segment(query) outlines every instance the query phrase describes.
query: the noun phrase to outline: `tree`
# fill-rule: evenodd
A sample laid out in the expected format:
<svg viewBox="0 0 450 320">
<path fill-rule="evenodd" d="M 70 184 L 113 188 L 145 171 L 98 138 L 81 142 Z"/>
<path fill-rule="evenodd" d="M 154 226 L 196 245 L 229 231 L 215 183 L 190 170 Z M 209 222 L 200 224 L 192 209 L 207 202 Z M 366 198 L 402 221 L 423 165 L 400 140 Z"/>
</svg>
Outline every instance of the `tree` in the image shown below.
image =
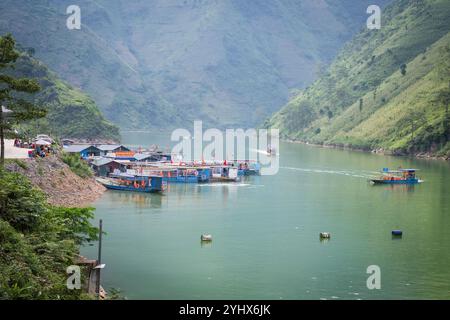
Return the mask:
<svg viewBox="0 0 450 320">
<path fill-rule="evenodd" d="M 363 98 L 360 98 L 359 103 L 359 110 L 361 113 L 363 106 Z"/>
<path fill-rule="evenodd" d="M 400 67 L 401 74 L 404 76 L 405 74 L 406 76 L 406 68 L 407 68 L 406 64 L 402 64 Z"/>
<path fill-rule="evenodd" d="M 444 132 L 444 136 L 445 142 L 446 142 L 450 141 L 450 114 L 449 110 L 450 98 L 450 81 L 449 84 L 449 88 L 445 90 L 440 91 L 432 102 L 444 105 L 445 109 L 444 117 L 443 122 Z"/>
<path fill-rule="evenodd" d="M 333 114 L 331 110 L 328 110 L 327 115 L 330 120 L 333 116 Z"/>
<path fill-rule="evenodd" d="M 415 110 L 411 108 L 408 110 L 408 114 L 405 119 L 409 123 L 410 127 L 411 141 L 414 142 L 415 137 L 414 135 L 417 128 L 417 123 L 422 121 L 423 120 L 424 114 L 424 112 Z"/>
<path fill-rule="evenodd" d="M 0 116 L 0 167 L 4 166 L 4 151 L 5 147 L 4 142 L 6 131 L 11 129 L 13 125 L 26 121 L 43 117 L 46 115 L 46 111 L 38 107 L 29 101 L 23 98 L 21 93 L 30 94 L 36 93 L 40 90 L 40 86 L 36 80 L 27 78 L 17 78 L 6 73 L 6 71 L 10 71 L 14 69 L 14 64 L 21 55 L 16 49 L 16 44 L 14 39 L 11 34 L 0 37 L 0 105 L 4 105 L 12 111 L 12 116 L 6 119 L 1 111 Z"/>
</svg>

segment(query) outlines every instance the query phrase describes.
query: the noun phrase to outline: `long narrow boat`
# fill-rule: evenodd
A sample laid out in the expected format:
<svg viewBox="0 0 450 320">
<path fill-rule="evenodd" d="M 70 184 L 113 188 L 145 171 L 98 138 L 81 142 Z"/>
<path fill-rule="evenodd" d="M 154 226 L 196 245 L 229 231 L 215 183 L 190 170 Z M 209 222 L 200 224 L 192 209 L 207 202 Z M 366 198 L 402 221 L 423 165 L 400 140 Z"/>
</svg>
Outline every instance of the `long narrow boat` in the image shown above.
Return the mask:
<svg viewBox="0 0 450 320">
<path fill-rule="evenodd" d="M 99 182 L 108 189 L 124 191 L 143 192 L 149 193 L 162 192 L 165 190 L 165 183 L 161 177 L 157 176 L 143 176 L 123 174 L 119 174 L 117 175 L 112 175 L 108 178 L 97 178 L 98 183 Z"/>
<path fill-rule="evenodd" d="M 167 165 L 163 165 L 159 165 L 135 166 L 134 170 L 142 174 L 156 176 L 161 177 L 165 182 L 174 183 L 196 183 L 209 182 L 211 175 L 211 169 L 208 167 L 179 167 Z"/>
<path fill-rule="evenodd" d="M 419 169 L 408 169 L 390 170 L 387 168 L 383 168 L 383 174 L 380 178 L 376 179 L 371 179 L 371 182 L 375 184 L 415 184 L 419 183 L 420 179 L 416 176 L 416 172 Z"/>
</svg>

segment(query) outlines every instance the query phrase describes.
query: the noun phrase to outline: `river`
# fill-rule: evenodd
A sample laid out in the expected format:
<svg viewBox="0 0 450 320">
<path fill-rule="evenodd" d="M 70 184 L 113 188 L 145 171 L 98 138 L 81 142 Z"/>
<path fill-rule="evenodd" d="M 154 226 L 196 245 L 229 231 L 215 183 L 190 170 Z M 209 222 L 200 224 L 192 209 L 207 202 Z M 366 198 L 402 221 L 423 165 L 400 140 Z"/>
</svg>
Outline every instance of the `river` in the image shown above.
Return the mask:
<svg viewBox="0 0 450 320">
<path fill-rule="evenodd" d="M 250 177 L 237 184 L 172 185 L 164 195 L 108 191 L 93 205 L 96 209 L 96 220 L 102 218 L 105 232 L 102 259 L 106 266 L 102 274 L 103 287 L 120 289 L 122 294 L 131 299 L 444 299 L 450 299 L 450 164 L 443 161 L 384 156 L 352 151 L 322 148 L 292 143 L 280 143 L 280 168 L 277 175 Z M 400 166 L 420 169 L 418 174 L 424 182 L 415 186 L 373 186 L 366 180 L 384 167 L 396 168 Z M 123 144 L 148 147 L 152 142 L 166 147 L 169 136 L 162 134 L 124 132 Z M 369 290 L 366 285 L 367 269 L 371 265 L 379 265 L 381 273 L 381 289 Z M 97 250 L 96 244 L 82 248 L 82 254 L 94 258 Z M 214 240 L 209 244 L 202 244 L 199 236 L 204 233 L 211 233 Z M 399 239 L 391 238 L 392 229 L 402 229 L 403 237 Z M 320 241 L 318 234 L 323 231 L 331 233 L 331 240 Z"/>
</svg>

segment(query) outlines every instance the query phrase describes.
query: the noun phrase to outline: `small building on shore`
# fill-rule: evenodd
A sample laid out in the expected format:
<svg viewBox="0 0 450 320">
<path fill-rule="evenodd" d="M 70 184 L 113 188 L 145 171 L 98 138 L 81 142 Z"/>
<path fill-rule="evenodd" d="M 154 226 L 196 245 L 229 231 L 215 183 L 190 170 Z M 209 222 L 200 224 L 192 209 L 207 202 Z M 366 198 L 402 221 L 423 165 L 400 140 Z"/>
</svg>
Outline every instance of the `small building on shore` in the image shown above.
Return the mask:
<svg viewBox="0 0 450 320">
<path fill-rule="evenodd" d="M 126 163 L 120 162 L 110 158 L 97 158 L 99 159 L 94 159 L 91 163 L 91 165 L 95 173 L 99 176 L 103 177 L 107 176 L 117 170 L 124 172 L 126 171 L 127 167 Z"/>
<path fill-rule="evenodd" d="M 79 153 L 82 158 L 86 158 L 94 156 L 100 156 L 102 152 L 100 149 L 92 145 L 80 144 L 74 144 L 64 148 L 64 151 L 68 153 Z"/>
<path fill-rule="evenodd" d="M 134 156 L 135 161 L 146 162 L 166 161 L 170 161 L 171 159 L 171 155 L 169 154 L 164 153 L 160 152 L 152 152 L 148 153 L 136 153 Z"/>
<path fill-rule="evenodd" d="M 102 144 L 100 145 L 95 145 L 101 152 L 101 156 L 105 156 L 106 155 L 109 153 L 115 153 L 126 152 L 130 152 L 130 149 L 122 145 L 114 144 Z"/>
<path fill-rule="evenodd" d="M 140 153 L 136 153 L 134 156 L 134 161 L 143 162 L 152 162 L 159 161 L 159 158 L 156 156 L 152 154 Z"/>
</svg>

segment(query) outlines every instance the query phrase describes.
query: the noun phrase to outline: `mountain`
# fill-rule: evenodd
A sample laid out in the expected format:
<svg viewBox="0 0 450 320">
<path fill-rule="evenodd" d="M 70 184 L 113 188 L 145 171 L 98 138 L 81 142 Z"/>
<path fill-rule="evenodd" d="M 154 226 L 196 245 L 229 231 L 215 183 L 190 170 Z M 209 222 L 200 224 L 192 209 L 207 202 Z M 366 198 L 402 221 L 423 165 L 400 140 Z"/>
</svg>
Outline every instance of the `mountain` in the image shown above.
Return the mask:
<svg viewBox="0 0 450 320">
<path fill-rule="evenodd" d="M 67 30 L 66 25 L 66 9 L 74 1 L 62 0 L 3 0 L 0 4 L 0 32 L 11 32 L 24 46 L 35 48 L 35 55 L 65 80 L 93 97 L 107 118 L 125 128 L 172 127 L 191 124 L 195 118 L 215 126 L 252 126 L 259 123 L 287 102 L 292 89 L 303 88 L 312 82 L 323 67 L 330 63 L 342 44 L 352 37 L 368 17 L 366 10 L 371 0 L 248 0 L 136 0 L 132 1 L 80 0 L 75 3 L 81 8 L 81 30 Z M 378 0 L 380 6 L 390 1 Z"/>
<path fill-rule="evenodd" d="M 62 81 L 41 62 L 26 53 L 22 53 L 15 65 L 14 69 L 10 73 L 19 77 L 27 77 L 37 79 L 42 89 L 32 98 L 34 103 L 47 109 L 47 113 L 46 117 L 32 122 L 20 128 L 32 134 L 49 133 L 58 137 L 76 138 L 117 140 L 119 137 L 119 129 L 104 118 L 94 101 L 84 93 Z"/>
<path fill-rule="evenodd" d="M 380 148 L 388 152 L 403 154 L 408 153 L 431 152 L 441 154 L 450 153 L 449 136 L 449 128 L 450 120 L 448 108 L 450 97 L 450 2 L 445 0 L 421 0 L 411 1 L 397 0 L 386 8 L 382 14 L 382 28 L 378 30 L 363 30 L 350 42 L 345 46 L 323 76 L 293 98 L 278 112 L 265 122 L 265 127 L 279 127 L 284 138 L 314 143 L 352 147 L 368 150 Z"/>
</svg>

